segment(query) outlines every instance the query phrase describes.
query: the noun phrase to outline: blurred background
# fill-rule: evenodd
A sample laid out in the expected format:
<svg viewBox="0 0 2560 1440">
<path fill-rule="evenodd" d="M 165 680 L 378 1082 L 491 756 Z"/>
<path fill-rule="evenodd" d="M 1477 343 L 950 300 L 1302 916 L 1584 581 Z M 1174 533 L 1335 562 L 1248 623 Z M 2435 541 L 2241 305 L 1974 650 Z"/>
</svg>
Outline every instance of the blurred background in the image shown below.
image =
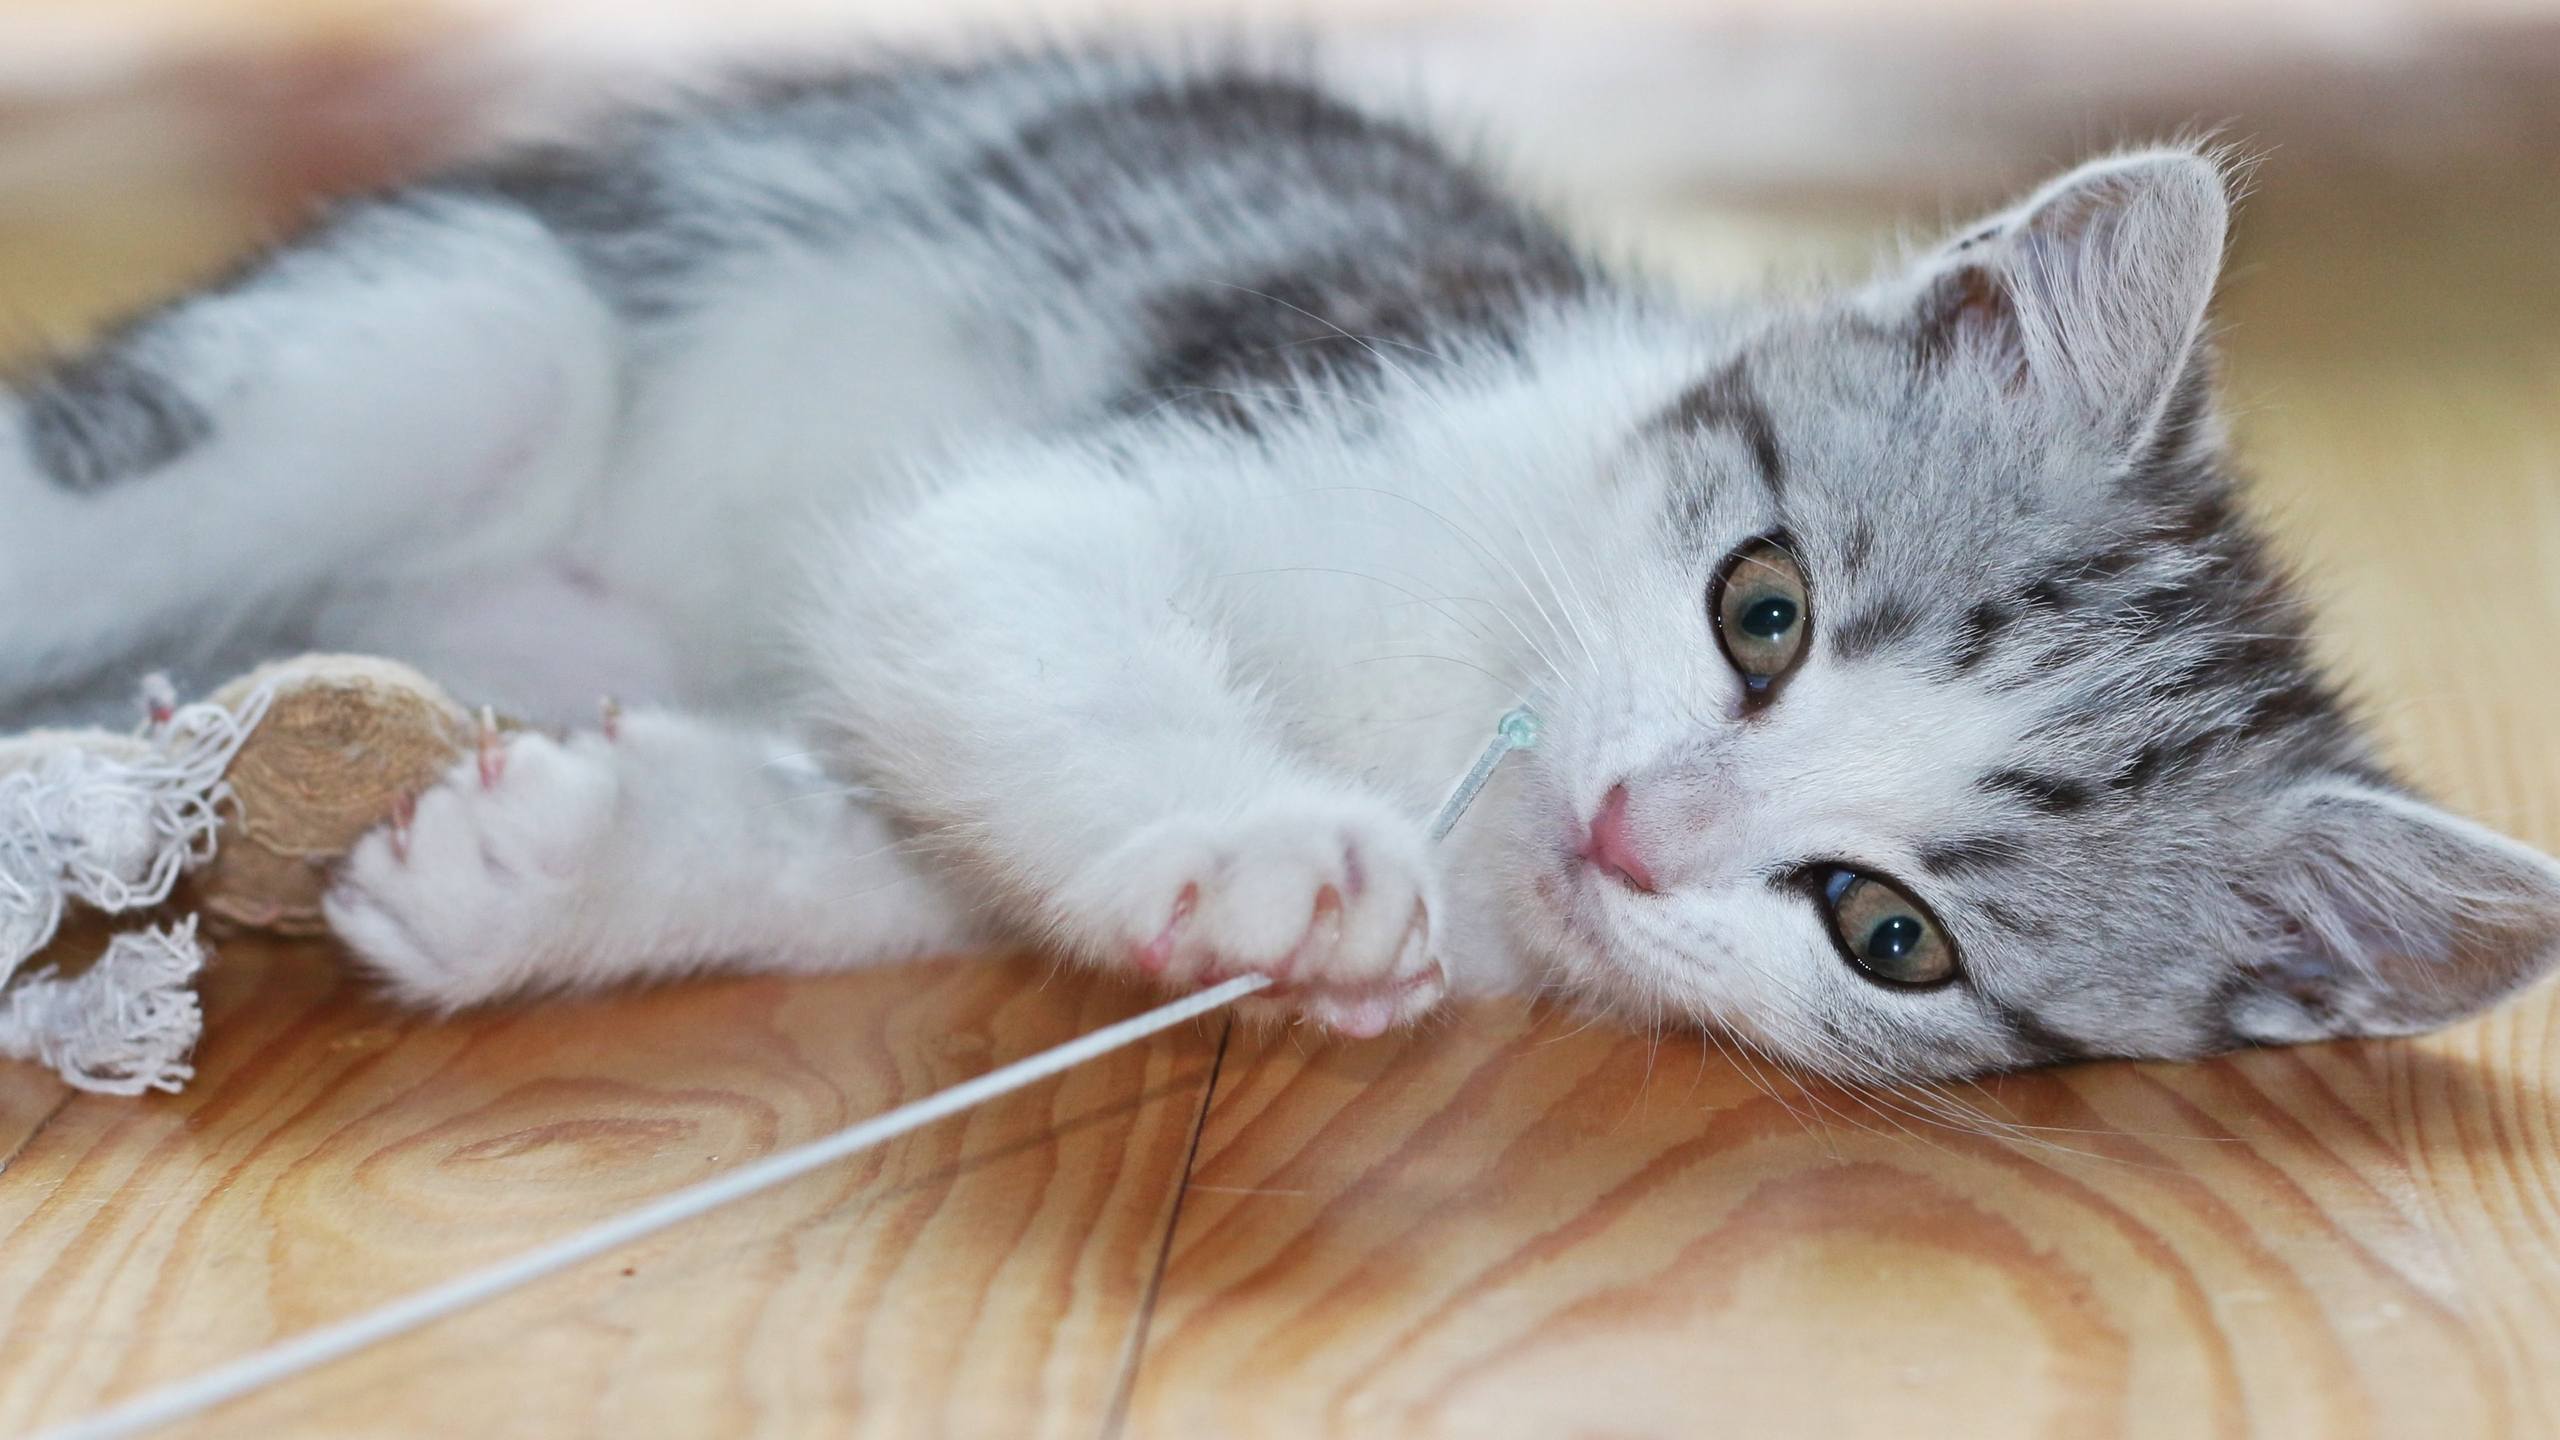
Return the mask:
<svg viewBox="0 0 2560 1440">
<path fill-rule="evenodd" d="M 369 186 L 511 136 L 571 129 L 602 103 L 711 69 L 893 45 L 942 48 L 989 36 L 1229 27 L 1314 29 L 1346 68 L 1388 91 L 1420 91 L 1490 134 L 1530 180 L 1597 230 L 1708 280 L 1864 259 L 1881 218 L 1925 226 L 2095 148 L 2134 138 L 2210 129 L 2264 158 L 2245 236 L 2253 259 L 2280 233 L 2291 265 L 2336 266 L 2334 305 L 2283 319 L 2326 345 L 2441 325 L 2476 345 L 2481 325 L 2547 341 L 2558 297 L 2546 282 L 2471 314 L 2435 289 L 2560 271 L 2560 5 L 2560 0 L 2178 0 L 2140 5 L 1981 0 L 1053 0 L 0 0 L 0 309 L 21 344 L 64 334 L 298 222 L 316 195 Z"/>
<path fill-rule="evenodd" d="M 326 195 L 373 186 L 513 137 L 573 131 L 604 105 L 722 67 L 1034 34 L 1308 28 L 1359 85 L 1426 98 L 1473 129 L 1588 235 L 1704 287 L 1845 273 L 2097 148 L 2166 134 L 2211 132 L 2258 157 L 2220 310 L 2239 425 L 2282 538 L 2339 615 L 2340 652 L 2421 776 L 2507 830 L 2560 843 L 2560 764 L 2539 688 L 2480 683 L 2523 662 L 2517 640 L 2560 630 L 2560 0 L 2156 0 L 2147 4 L 1936 0 L 911 0 L 0 0 L 0 354 L 23 362 L 291 230 Z M 2413 572 L 2497 571 L 2500 624 L 2411 616 Z"/>
</svg>

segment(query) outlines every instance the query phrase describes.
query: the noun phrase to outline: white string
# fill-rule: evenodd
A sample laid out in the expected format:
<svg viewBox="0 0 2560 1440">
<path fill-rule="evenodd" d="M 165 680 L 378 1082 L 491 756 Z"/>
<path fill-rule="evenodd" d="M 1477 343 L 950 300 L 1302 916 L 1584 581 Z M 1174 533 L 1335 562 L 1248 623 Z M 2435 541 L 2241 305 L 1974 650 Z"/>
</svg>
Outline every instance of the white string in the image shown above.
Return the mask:
<svg viewBox="0 0 2560 1440">
<path fill-rule="evenodd" d="M 164 676 L 143 684 L 150 720 L 135 747 L 72 734 L 42 747 L 34 760 L 0 775 L 0 982 L 53 941 L 73 900 L 110 914 L 156 907 L 168 898 L 181 873 L 213 859 L 224 808 L 236 800 L 225 774 L 275 698 L 273 685 L 262 686 L 236 710 L 208 702 L 179 708 Z M 120 1095 L 179 1089 L 193 1074 L 187 1060 L 201 1031 L 201 1011 L 191 985 L 206 956 L 191 918 L 176 927 L 121 932 L 87 970 L 66 978 L 57 966 L 0 987 L 0 1057 L 39 1060 L 78 1089 Z"/>
<path fill-rule="evenodd" d="M 751 1163 L 522 1255 L 285 1342 L 53 1431 L 38 1440 L 113 1440 L 181 1419 L 389 1339 L 573 1265 L 1040 1081 L 1191 1018 L 1213 1011 L 1271 983 L 1267 976 L 1245 976 L 1122 1021 L 829 1136 Z"/>
<path fill-rule="evenodd" d="M 158 754 L 149 762 L 116 764 L 88 784 L 87 794 L 62 805 L 68 811 L 83 803 L 94 816 L 90 829 L 112 836 L 115 830 L 96 821 L 113 814 L 137 833 L 120 845 L 102 837 L 62 855 L 63 874 L 72 895 L 103 911 L 118 913 L 160 904 L 171 892 L 180 873 L 210 861 L 217 847 L 221 808 L 235 797 L 225 773 L 273 703 L 275 686 L 261 686 L 236 711 L 211 701 L 187 706 L 158 719 L 149 732 Z"/>
<path fill-rule="evenodd" d="M 423 1326 L 583 1261 L 1046 1079 L 1190 1019 L 1217 1010 L 1272 983 L 1269 977 L 1246 975 L 1166 1004 L 822 1138 L 735 1169 L 516 1257 L 279 1344 L 40 1435 L 37 1440 L 118 1440 L 196 1414 Z M 1432 823 L 1433 838 L 1445 837 L 1507 752 L 1535 744 L 1535 718 L 1520 709 L 1506 716 L 1493 742 L 1449 796 Z"/>
<path fill-rule="evenodd" d="M 1500 762 L 1513 750 L 1535 747 L 1539 733 L 1537 716 L 1524 705 L 1507 713 L 1498 723 L 1495 738 L 1460 779 L 1435 816 L 1427 832 L 1434 844 L 1447 836 L 1487 782 Z"/>
<path fill-rule="evenodd" d="M 163 712 L 143 737 L 152 747 L 148 757 L 129 758 L 71 746 L 0 776 L 0 978 L 49 943 L 59 928 L 66 900 L 78 900 L 109 914 L 148 908 L 166 901 L 181 873 L 213 858 L 222 808 L 234 798 L 224 774 L 275 698 L 273 686 L 264 686 L 235 711 L 209 702 Z"/>
<path fill-rule="evenodd" d="M 123 932 L 112 937 L 105 952 L 84 971 L 66 978 L 53 966 L 19 978 L 0 991 L 0 1056 L 46 1064 L 72 1086 L 90 1092 L 130 1097 L 153 1089 L 177 1093 L 194 1074 L 188 1059 L 201 1033 L 202 1011 L 192 983 L 205 962 L 206 949 L 196 937 L 197 917 L 189 916 L 174 925 Z"/>
</svg>

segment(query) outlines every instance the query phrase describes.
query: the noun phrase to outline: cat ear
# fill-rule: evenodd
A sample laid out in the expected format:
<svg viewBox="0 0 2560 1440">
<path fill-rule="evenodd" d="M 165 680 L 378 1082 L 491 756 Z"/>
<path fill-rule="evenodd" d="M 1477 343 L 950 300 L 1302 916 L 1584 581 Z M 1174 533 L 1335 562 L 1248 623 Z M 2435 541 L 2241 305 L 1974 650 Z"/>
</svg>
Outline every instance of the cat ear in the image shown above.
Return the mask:
<svg viewBox="0 0 2560 1440">
<path fill-rule="evenodd" d="M 2123 455 L 2142 451 L 2162 427 L 2164 413 L 2184 403 L 2207 305 L 2219 272 L 2231 208 L 2222 171 L 2213 160 L 2190 149 L 2133 152 L 2084 165 L 2046 184 L 2018 205 L 1957 232 L 1955 238 L 1867 297 L 1891 322 L 1908 326 L 1925 355 L 1986 368 L 2010 389 L 2034 388 L 2080 410 Z"/>
<path fill-rule="evenodd" d="M 2547 972 L 2560 957 L 2560 866 L 2531 848 L 2417 800 L 2349 780 L 2305 786 L 2275 811 L 2272 851 L 2246 886 L 2274 924 L 2275 942 L 2245 957 L 2231 990 L 2228 1020 L 2235 1035 L 2250 1041 L 2281 1043 L 2345 1036 L 2405 1034 L 2430 1029 L 2476 1012 Z"/>
</svg>

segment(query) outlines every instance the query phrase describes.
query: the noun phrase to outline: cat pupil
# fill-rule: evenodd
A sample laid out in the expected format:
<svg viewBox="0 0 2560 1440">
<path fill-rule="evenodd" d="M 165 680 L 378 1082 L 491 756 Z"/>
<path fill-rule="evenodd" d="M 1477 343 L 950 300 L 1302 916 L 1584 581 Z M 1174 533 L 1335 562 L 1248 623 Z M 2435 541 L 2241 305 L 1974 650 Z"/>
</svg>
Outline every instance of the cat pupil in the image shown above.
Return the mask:
<svg viewBox="0 0 2560 1440">
<path fill-rule="evenodd" d="M 1920 942 L 1923 933 L 1921 924 L 1914 917 L 1897 915 L 1881 921 L 1870 931 L 1865 951 L 1869 958 L 1884 961 L 1899 960 L 1908 955 Z"/>
<path fill-rule="evenodd" d="M 1782 635 L 1794 625 L 1799 612 L 1794 602 L 1783 597 L 1773 595 L 1751 602 L 1741 617 L 1741 628 L 1747 633 L 1760 639 L 1772 639 Z"/>
</svg>

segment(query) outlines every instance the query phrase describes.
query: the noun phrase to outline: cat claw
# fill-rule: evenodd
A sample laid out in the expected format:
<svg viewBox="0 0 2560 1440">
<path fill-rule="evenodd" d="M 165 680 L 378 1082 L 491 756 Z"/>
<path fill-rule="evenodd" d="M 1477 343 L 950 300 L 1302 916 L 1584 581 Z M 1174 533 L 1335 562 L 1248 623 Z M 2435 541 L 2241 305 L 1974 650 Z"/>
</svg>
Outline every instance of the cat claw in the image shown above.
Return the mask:
<svg viewBox="0 0 2560 1440">
<path fill-rule="evenodd" d="M 1173 956 L 1181 931 L 1196 909 L 1199 898 L 1199 886 L 1194 883 L 1186 885 L 1179 895 L 1167 923 L 1154 939 L 1139 947 L 1133 953 L 1134 964 L 1143 974 L 1160 975 L 1167 969 Z"/>
<path fill-rule="evenodd" d="M 1428 1011 L 1447 987 L 1431 953 L 1427 874 L 1420 841 L 1404 821 L 1360 797 L 1317 797 L 1237 818 L 1166 820 L 1097 865 L 1090 882 L 1109 896 L 1112 948 L 1105 952 L 1125 968 L 1187 993 L 1227 984 L 1254 986 L 1250 1014 L 1306 1014 L 1338 1033 L 1368 1036 Z"/>
<path fill-rule="evenodd" d="M 178 697 L 173 683 L 165 673 L 155 672 L 144 677 L 141 683 L 141 695 L 149 729 L 155 732 L 164 731 L 174 720 L 178 706 Z"/>
<path fill-rule="evenodd" d="M 1318 889 L 1307 931 L 1295 948 L 1267 973 L 1274 986 L 1285 986 L 1295 975 L 1303 958 L 1311 953 L 1322 954 L 1329 953 L 1339 946 L 1344 928 L 1342 894 L 1329 884 Z"/>
<path fill-rule="evenodd" d="M 1251 974 L 1259 975 L 1270 982 L 1263 992 L 1268 998 L 1282 998 L 1298 993 L 1299 988 L 1291 984 L 1301 961 L 1308 953 L 1326 953 L 1339 944 L 1343 929 L 1343 900 L 1335 887 L 1328 885 L 1319 888 L 1307 930 L 1297 945 L 1277 963 L 1260 969 L 1228 970 L 1212 962 L 1191 981 L 1198 988 L 1209 988 Z M 1169 926 L 1167 932 L 1141 954 L 1151 953 L 1160 945 L 1166 945 L 1173 932 Z M 1149 969 L 1143 957 L 1140 964 L 1149 974 L 1161 973 L 1161 964 Z M 1197 900 L 1188 889 L 1185 898 Z"/>
<path fill-rule="evenodd" d="M 494 710 L 484 705 L 479 712 L 476 739 L 478 777 L 483 789 L 494 789 L 505 774 L 505 752 L 502 735 L 498 728 Z"/>
<path fill-rule="evenodd" d="M 405 793 L 394 799 L 388 834 L 389 845 L 395 858 L 405 862 L 408 857 L 411 834 L 416 814 L 417 796 Z"/>
</svg>

